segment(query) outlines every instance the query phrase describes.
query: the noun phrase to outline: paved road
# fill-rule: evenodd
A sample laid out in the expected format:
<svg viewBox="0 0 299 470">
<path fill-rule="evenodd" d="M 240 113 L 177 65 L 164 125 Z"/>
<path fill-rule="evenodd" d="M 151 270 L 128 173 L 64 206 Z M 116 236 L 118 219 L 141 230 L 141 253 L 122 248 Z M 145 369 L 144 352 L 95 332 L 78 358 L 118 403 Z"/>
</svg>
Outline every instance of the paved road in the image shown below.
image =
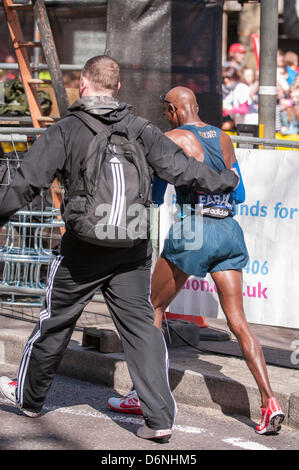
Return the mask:
<svg viewBox="0 0 299 470">
<path fill-rule="evenodd" d="M 107 454 L 112 458 L 114 451 L 139 450 L 166 453 L 170 451 L 186 451 L 191 465 L 195 463 L 190 460 L 195 451 L 206 450 L 299 450 L 299 431 L 285 426 L 280 434 L 275 436 L 259 436 L 254 431 L 254 424 L 249 418 L 225 416 L 222 412 L 208 409 L 180 405 L 172 439 L 168 444 L 161 445 L 153 442 L 140 439 L 135 436 L 136 429 L 144 420 L 139 416 L 118 414 L 108 410 L 106 406 L 107 398 L 115 393 L 111 389 L 73 379 L 57 376 L 54 381 L 48 396 L 42 415 L 37 420 L 20 415 L 17 410 L 4 399 L 0 397 L 0 450 L 92 450 L 97 451 L 108 450 L 113 452 Z M 0 364 L 0 375 L 16 376 L 16 367 Z"/>
</svg>

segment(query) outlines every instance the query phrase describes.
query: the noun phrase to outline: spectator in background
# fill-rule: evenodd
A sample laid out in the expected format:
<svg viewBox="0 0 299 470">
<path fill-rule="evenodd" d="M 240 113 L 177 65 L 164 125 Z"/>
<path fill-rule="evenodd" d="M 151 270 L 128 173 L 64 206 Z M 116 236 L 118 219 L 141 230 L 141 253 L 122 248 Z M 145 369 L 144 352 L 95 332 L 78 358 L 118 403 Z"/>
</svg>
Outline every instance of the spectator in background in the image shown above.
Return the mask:
<svg viewBox="0 0 299 470">
<path fill-rule="evenodd" d="M 244 66 L 240 73 L 240 78 L 241 82 L 246 84 L 249 88 L 248 111 L 244 117 L 244 124 L 258 124 L 258 97 L 259 81 L 257 77 L 257 72 L 251 68 Z"/>
<path fill-rule="evenodd" d="M 289 67 L 294 70 L 298 73 L 299 71 L 298 60 L 298 56 L 295 52 L 291 51 L 289 51 L 285 53 L 284 58 L 286 67 Z"/>
<path fill-rule="evenodd" d="M 258 96 L 259 83 L 256 71 L 246 66 L 242 68 L 240 74 L 240 78 L 241 82 L 246 84 L 249 88 L 248 111 L 244 117 L 244 124 L 258 124 L 258 108 L 259 94 Z"/>
<path fill-rule="evenodd" d="M 299 74 L 298 74 L 295 79 L 293 84 L 292 85 L 293 90 L 298 88 L 299 86 Z"/>
<path fill-rule="evenodd" d="M 3 82 L 9 80 L 13 80 L 17 78 L 18 74 L 19 73 L 15 70 L 11 69 L 3 69 L 5 70 L 0 70 L 0 81 Z M 4 62 L 10 64 L 16 63 L 16 60 L 14 56 L 9 54 L 5 57 Z"/>
<path fill-rule="evenodd" d="M 221 129 L 226 130 L 231 130 L 239 124 L 244 123 L 244 116 L 248 113 L 249 91 L 249 86 L 246 84 L 241 82 L 239 76 L 237 69 L 233 67 L 228 67 L 224 66 L 222 69 L 222 74 L 223 80 L 222 85 L 223 107 L 223 118 L 224 123 L 233 122 L 231 129 L 228 129 L 227 124 Z"/>
<path fill-rule="evenodd" d="M 291 88 L 291 98 L 294 104 L 295 115 L 297 120 L 299 121 L 299 76 L 298 74 Z"/>
<path fill-rule="evenodd" d="M 283 135 L 294 135 L 299 134 L 299 80 L 295 80 L 291 86 L 289 95 L 286 99 L 284 97 L 280 99 L 280 118 L 281 122 L 280 133 Z"/>
<path fill-rule="evenodd" d="M 276 105 L 276 119 L 275 128 L 276 132 L 280 132 L 281 128 L 281 109 L 280 100 L 286 98 L 286 95 L 282 86 L 278 80 L 277 85 Z"/>
<path fill-rule="evenodd" d="M 237 70 L 241 70 L 242 67 L 244 62 L 244 58 L 246 53 L 246 49 L 244 48 L 242 44 L 237 43 L 233 43 L 230 47 L 228 51 L 228 62 L 224 64 L 235 67 Z"/>
<path fill-rule="evenodd" d="M 296 78 L 297 72 L 289 66 L 286 65 L 285 56 L 281 49 L 278 49 L 277 54 L 277 79 L 283 88 L 286 94 L 289 90 L 290 86 Z"/>
</svg>

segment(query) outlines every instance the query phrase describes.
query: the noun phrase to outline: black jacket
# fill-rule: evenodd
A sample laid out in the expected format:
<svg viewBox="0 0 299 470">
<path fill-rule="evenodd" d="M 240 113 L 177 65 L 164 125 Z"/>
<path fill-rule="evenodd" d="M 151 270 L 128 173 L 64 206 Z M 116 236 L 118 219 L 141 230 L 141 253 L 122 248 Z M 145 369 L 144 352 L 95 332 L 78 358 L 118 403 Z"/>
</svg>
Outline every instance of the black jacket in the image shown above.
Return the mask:
<svg viewBox="0 0 299 470">
<path fill-rule="evenodd" d="M 94 135 L 92 131 L 76 117 L 70 114 L 53 125 L 43 132 L 25 155 L 22 163 L 17 171 L 11 184 L 4 195 L 0 207 L 0 226 L 5 224 L 13 214 L 31 202 L 42 189 L 47 189 L 55 178 L 59 174 L 66 190 L 77 175 L 82 162 L 87 152 L 88 146 Z M 176 186 L 190 186 L 197 190 L 208 192 L 230 192 L 238 185 L 238 178 L 232 171 L 225 169 L 220 174 L 204 164 L 188 156 L 174 143 L 161 132 L 156 126 L 149 124 L 141 134 L 139 140 L 144 149 L 147 160 L 157 176 Z M 85 97 L 78 100 L 69 108 L 71 110 L 83 110 L 95 116 L 107 125 L 118 123 L 132 111 L 129 105 L 120 103 L 111 97 L 102 96 Z"/>
</svg>

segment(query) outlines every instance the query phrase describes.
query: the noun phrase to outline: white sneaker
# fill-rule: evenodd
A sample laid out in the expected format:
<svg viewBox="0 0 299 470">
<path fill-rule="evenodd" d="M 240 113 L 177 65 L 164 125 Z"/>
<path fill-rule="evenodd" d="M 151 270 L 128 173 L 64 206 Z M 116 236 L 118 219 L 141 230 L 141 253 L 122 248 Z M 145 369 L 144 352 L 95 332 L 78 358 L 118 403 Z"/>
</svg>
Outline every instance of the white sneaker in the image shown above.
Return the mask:
<svg viewBox="0 0 299 470">
<path fill-rule="evenodd" d="M 141 438 L 146 439 L 154 440 L 160 443 L 167 443 L 170 439 L 172 433 L 171 429 L 167 429 L 159 430 L 151 429 L 146 426 L 146 424 L 144 424 L 144 425 L 138 428 L 137 431 L 137 436 Z"/>
<path fill-rule="evenodd" d="M 0 391 L 4 397 L 5 398 L 11 403 L 15 406 L 19 408 L 21 412 L 25 415 L 33 418 L 39 416 L 39 412 L 33 412 L 20 407 L 16 401 L 16 394 L 17 382 L 16 380 L 12 380 L 6 376 L 2 376 L 1 378 L 0 376 Z"/>
<path fill-rule="evenodd" d="M 110 408 L 114 411 L 126 413 L 137 414 L 142 414 L 142 412 L 140 406 L 140 402 L 135 389 L 124 396 L 120 398 L 116 398 L 116 397 L 109 398 L 107 403 Z"/>
</svg>

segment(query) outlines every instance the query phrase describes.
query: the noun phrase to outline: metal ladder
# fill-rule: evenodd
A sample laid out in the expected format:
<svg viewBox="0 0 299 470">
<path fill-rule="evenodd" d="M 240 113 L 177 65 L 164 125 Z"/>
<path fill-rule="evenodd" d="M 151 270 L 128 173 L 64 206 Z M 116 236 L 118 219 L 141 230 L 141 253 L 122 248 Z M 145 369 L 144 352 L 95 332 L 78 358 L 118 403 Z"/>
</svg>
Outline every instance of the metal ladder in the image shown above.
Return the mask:
<svg viewBox="0 0 299 470">
<path fill-rule="evenodd" d="M 42 116 L 42 113 L 36 89 L 36 86 L 45 83 L 38 78 L 34 78 L 34 74 L 31 68 L 27 48 L 42 47 L 49 71 L 60 115 L 60 117 L 65 117 L 69 103 L 61 71 L 59 65 L 59 61 L 45 5 L 44 0 L 32 0 L 31 2 L 26 0 L 22 3 L 16 3 L 12 0 L 3 0 L 3 4 L 9 31 L 11 37 L 20 71 L 27 99 L 33 125 L 36 128 L 43 128 L 56 121 L 55 119 L 47 116 Z M 24 41 L 23 34 L 18 15 L 18 11 L 23 10 L 33 10 L 35 21 L 39 31 L 40 41 Z M 51 190 L 55 209 L 59 209 L 62 201 L 59 190 L 58 193 L 55 188 L 59 188 L 59 183 L 57 179 L 52 183 Z M 64 233 L 63 226 L 60 233 Z"/>
<path fill-rule="evenodd" d="M 36 86 L 44 83 L 43 81 L 33 76 L 27 51 L 30 48 L 42 47 L 50 75 L 60 115 L 60 117 L 64 117 L 67 111 L 69 104 L 60 67 L 57 53 L 46 9 L 44 0 L 32 0 L 32 2 L 16 3 L 12 0 L 3 0 L 3 5 L 10 35 L 12 40 L 24 87 L 34 128 L 44 127 L 48 124 L 53 123 L 55 119 L 42 115 L 41 109 L 36 90 Z M 24 41 L 23 34 L 18 15 L 19 10 L 33 10 L 34 16 L 39 32 L 40 41 Z"/>
</svg>

